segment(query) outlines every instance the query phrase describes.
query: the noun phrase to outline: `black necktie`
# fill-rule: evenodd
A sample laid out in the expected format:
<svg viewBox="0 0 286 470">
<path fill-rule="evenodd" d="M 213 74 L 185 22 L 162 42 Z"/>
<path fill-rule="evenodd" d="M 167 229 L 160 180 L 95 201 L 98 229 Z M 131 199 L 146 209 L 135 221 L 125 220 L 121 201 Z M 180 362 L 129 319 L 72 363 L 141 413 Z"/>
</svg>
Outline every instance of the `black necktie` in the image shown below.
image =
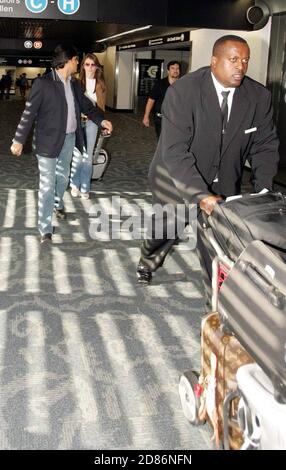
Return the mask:
<svg viewBox="0 0 286 470">
<path fill-rule="evenodd" d="M 228 96 L 230 92 L 228 91 L 224 91 L 220 93 L 223 97 L 222 103 L 221 106 L 222 126 L 222 134 L 224 135 L 226 131 L 226 129 L 228 118 Z"/>
</svg>

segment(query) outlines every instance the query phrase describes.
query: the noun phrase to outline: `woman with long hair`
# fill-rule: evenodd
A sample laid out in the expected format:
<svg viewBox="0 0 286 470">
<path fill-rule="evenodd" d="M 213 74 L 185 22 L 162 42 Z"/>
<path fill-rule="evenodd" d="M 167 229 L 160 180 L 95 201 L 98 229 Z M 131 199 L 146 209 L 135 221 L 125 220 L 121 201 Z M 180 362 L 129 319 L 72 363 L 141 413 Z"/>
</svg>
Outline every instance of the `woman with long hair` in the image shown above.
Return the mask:
<svg viewBox="0 0 286 470">
<path fill-rule="evenodd" d="M 89 120 L 86 116 L 82 116 L 82 123 L 85 132 L 86 144 L 85 151 L 81 154 L 77 148 L 74 149 L 72 164 L 70 184 L 71 188 L 71 195 L 74 197 L 81 197 L 85 199 L 89 199 L 89 195 L 92 172 L 92 157 L 98 131 L 98 127 L 93 121 Z M 105 101 L 106 87 L 104 79 L 102 67 L 97 57 L 91 53 L 87 53 L 81 63 L 80 70 L 79 79 L 87 97 L 96 105 L 104 111 L 105 109 Z"/>
</svg>

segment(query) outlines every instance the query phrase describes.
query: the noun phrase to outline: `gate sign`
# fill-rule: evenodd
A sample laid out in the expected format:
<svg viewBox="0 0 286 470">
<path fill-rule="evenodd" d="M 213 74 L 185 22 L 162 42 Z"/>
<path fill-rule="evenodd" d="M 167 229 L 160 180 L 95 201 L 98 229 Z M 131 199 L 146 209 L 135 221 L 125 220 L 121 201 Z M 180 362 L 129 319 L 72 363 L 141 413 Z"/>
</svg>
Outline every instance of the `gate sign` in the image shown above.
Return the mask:
<svg viewBox="0 0 286 470">
<path fill-rule="evenodd" d="M 48 4 L 48 0 L 25 0 L 25 5 L 28 10 L 32 13 L 41 13 L 47 8 Z"/>
<path fill-rule="evenodd" d="M 64 14 L 68 15 L 72 15 L 76 13 L 79 10 L 80 6 L 80 0 L 58 0 L 57 2 L 59 10 Z"/>
<path fill-rule="evenodd" d="M 71 19 L 85 21 L 96 21 L 98 14 L 98 0 L 20 0 L 1 0 L 0 5 L 0 16 L 3 17 L 24 18 L 61 19 Z"/>
</svg>

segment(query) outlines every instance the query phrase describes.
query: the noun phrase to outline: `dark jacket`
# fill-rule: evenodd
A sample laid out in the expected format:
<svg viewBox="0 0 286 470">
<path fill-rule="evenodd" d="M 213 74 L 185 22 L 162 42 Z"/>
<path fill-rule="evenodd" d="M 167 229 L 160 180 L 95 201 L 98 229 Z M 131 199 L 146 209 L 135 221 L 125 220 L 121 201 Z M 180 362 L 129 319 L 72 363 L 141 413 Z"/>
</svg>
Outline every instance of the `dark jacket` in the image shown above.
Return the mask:
<svg viewBox="0 0 286 470">
<path fill-rule="evenodd" d="M 23 113 L 15 135 L 14 141 L 24 144 L 30 131 L 34 121 L 36 121 L 34 139 L 35 153 L 50 158 L 56 158 L 59 154 L 61 150 L 65 139 L 67 118 L 67 104 L 65 96 L 64 86 L 55 71 L 52 72 L 39 78 L 34 82 Z M 81 152 L 83 149 L 84 137 L 81 124 L 81 113 L 86 115 L 99 126 L 104 119 L 103 113 L 84 95 L 84 92 L 78 80 L 72 78 L 71 85 L 74 97 L 75 109 L 77 122 L 76 139 L 76 146 Z"/>
<path fill-rule="evenodd" d="M 197 203 L 212 193 L 212 183 L 217 174 L 219 182 L 218 193 L 227 196 L 240 193 L 242 174 L 246 158 L 250 161 L 254 176 L 255 191 L 272 187 L 272 180 L 276 172 L 279 159 L 278 150 L 278 142 L 272 118 L 271 95 L 265 87 L 252 79 L 245 77 L 241 85 L 235 91 L 226 133 L 221 152 L 221 114 L 217 95 L 209 67 L 205 67 L 182 77 L 168 88 L 163 105 L 162 133 L 149 172 L 149 180 L 153 196 L 154 202 L 175 204 L 186 202 Z"/>
<path fill-rule="evenodd" d="M 161 79 L 156 82 L 149 95 L 149 99 L 150 98 L 155 101 L 152 111 L 154 113 L 161 113 L 161 109 L 164 98 L 167 90 L 170 85 L 170 83 L 168 77 L 164 77 L 166 78 Z"/>
</svg>

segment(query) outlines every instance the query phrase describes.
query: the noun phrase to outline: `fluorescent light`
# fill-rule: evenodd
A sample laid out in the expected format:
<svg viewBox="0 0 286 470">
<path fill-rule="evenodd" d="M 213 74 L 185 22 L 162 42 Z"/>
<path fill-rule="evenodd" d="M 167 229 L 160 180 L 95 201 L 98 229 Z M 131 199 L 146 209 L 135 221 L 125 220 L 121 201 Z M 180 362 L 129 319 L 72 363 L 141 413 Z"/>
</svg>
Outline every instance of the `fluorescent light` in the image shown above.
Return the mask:
<svg viewBox="0 0 286 470">
<path fill-rule="evenodd" d="M 147 25 L 149 26 L 146 26 L 138 28 L 124 32 L 118 34 L 105 38 L 95 41 L 98 43 L 106 41 L 110 39 L 112 39 L 126 35 L 151 28 L 152 25 Z"/>
</svg>

